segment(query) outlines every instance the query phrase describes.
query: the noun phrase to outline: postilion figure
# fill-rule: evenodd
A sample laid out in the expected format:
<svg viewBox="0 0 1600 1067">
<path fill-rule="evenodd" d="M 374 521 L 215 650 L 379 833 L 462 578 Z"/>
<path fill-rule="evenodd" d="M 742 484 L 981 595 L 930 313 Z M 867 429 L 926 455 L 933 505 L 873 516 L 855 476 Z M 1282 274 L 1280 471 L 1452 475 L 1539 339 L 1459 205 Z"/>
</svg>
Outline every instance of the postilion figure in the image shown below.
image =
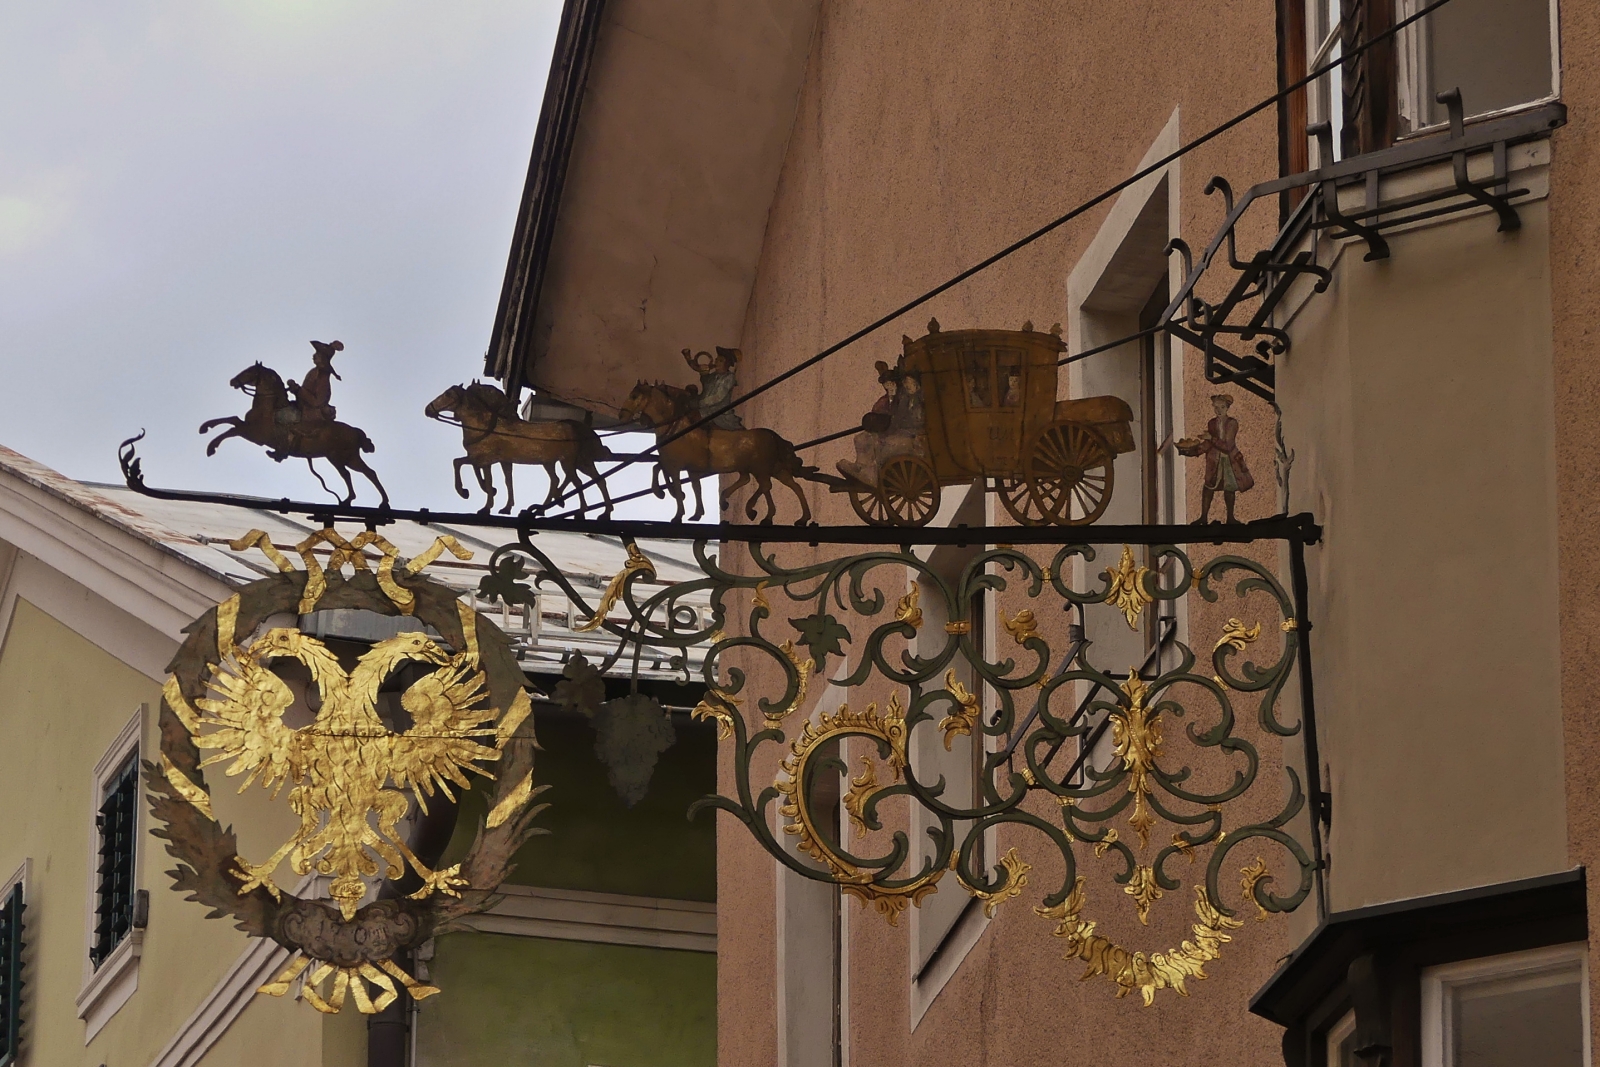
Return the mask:
<svg viewBox="0 0 1600 1067">
<path fill-rule="evenodd" d="M 681 351 L 684 360 L 700 377 L 697 403 L 700 419 L 712 413 L 732 400 L 737 386 L 736 368 L 741 354 L 739 350 L 717 346 L 714 354 L 703 351 L 694 354 L 687 347 Z M 711 422 L 712 427 L 729 430 L 741 430 L 745 428 L 740 416 L 735 411 L 725 411 Z"/>
<path fill-rule="evenodd" d="M 287 389 L 294 399 L 279 410 L 276 417 L 279 424 L 308 423 L 332 423 L 336 417 L 336 409 L 331 403 L 331 379 L 341 379 L 332 364 L 334 354 L 345 349 L 341 341 L 328 342 L 311 341 L 314 351 L 312 368 L 305 374 L 303 383 L 298 383 L 291 379 L 287 384 Z"/>
<path fill-rule="evenodd" d="M 1215 414 L 1208 422 L 1205 437 L 1180 439 L 1177 446 L 1180 454 L 1193 457 L 1204 456 L 1206 465 L 1202 491 L 1200 523 L 1210 522 L 1209 515 L 1215 493 L 1222 491 L 1227 522 L 1234 523 L 1236 493 L 1250 490 L 1255 484 L 1243 454 L 1236 444 L 1239 422 L 1228 414 L 1234 399 L 1231 394 L 1219 393 L 1210 397 Z"/>
<path fill-rule="evenodd" d="M 879 466 L 886 457 L 902 454 L 926 455 L 923 440 L 926 417 L 920 379 L 915 374 L 891 367 L 880 359 L 875 364 L 883 393 L 861 420 L 862 431 L 853 437 L 857 459 L 838 461 L 837 468 L 846 476 L 869 485 L 876 484 Z"/>
</svg>

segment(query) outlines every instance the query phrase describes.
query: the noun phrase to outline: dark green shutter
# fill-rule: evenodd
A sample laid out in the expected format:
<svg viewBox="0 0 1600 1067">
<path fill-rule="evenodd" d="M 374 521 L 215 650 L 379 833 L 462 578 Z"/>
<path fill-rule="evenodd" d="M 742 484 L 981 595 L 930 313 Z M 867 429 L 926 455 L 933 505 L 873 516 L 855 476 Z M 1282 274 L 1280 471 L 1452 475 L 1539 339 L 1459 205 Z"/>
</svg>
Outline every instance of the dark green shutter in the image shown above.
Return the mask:
<svg viewBox="0 0 1600 1067">
<path fill-rule="evenodd" d="M 21 1042 L 23 980 L 22 967 L 25 929 L 23 915 L 24 910 L 23 887 L 19 882 L 7 895 L 0 907 L 0 1067 L 6 1067 L 18 1059 Z"/>
<path fill-rule="evenodd" d="M 126 937 L 132 925 L 134 898 L 133 884 L 136 816 L 138 793 L 137 758 L 134 754 L 109 782 L 97 816 L 99 835 L 94 941 L 90 953 L 92 964 L 97 968 Z"/>
</svg>

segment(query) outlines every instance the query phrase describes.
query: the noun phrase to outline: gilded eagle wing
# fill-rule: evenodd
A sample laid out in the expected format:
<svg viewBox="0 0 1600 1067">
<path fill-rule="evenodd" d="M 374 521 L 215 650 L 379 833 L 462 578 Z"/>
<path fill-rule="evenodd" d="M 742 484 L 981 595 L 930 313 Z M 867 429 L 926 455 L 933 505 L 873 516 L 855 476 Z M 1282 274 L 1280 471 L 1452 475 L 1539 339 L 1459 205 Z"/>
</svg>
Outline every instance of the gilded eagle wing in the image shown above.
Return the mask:
<svg viewBox="0 0 1600 1067">
<path fill-rule="evenodd" d="M 424 797 L 432 796 L 436 787 L 453 801 L 452 783 L 464 788 L 471 785 L 465 771 L 491 776 L 474 761 L 496 759 L 499 751 L 476 740 L 495 736 L 494 727 L 485 725 L 498 715 L 497 709 L 481 706 L 486 696 L 486 677 L 473 660 L 460 655 L 445 666 L 417 681 L 401 695 L 401 704 L 414 720 L 410 729 L 393 737 L 391 775 L 397 786 L 413 788 L 425 813 Z"/>
<path fill-rule="evenodd" d="M 201 763 L 202 767 L 232 759 L 225 773 L 230 776 L 246 775 L 238 791 L 242 793 L 256 780 L 276 795 L 284 781 L 298 781 L 303 775 L 307 752 L 304 737 L 283 722 L 283 714 L 294 704 L 294 694 L 287 684 L 263 663 L 273 657 L 287 655 L 305 659 L 295 639 L 310 640 L 293 631 L 273 630 L 234 660 L 218 666 L 209 685 L 216 695 L 195 701 L 201 712 L 200 726 L 214 728 L 194 737 L 198 748 L 219 750 Z"/>
</svg>

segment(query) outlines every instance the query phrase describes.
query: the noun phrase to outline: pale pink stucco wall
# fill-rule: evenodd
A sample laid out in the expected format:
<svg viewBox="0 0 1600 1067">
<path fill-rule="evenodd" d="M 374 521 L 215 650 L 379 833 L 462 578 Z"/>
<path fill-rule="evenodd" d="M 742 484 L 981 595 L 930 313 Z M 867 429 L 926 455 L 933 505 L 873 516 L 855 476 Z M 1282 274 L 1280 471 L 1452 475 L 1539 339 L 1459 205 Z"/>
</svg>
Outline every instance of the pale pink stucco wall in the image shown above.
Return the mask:
<svg viewBox="0 0 1600 1067">
<path fill-rule="evenodd" d="M 1595 475 L 1600 466 L 1600 384 L 1600 287 L 1595 283 L 1600 266 L 1600 124 L 1600 8 L 1593 4 L 1569 2 L 1561 4 L 1562 97 L 1569 110 L 1569 124 L 1555 133 L 1552 144 L 1550 219 L 1552 313 L 1555 392 L 1555 427 L 1560 585 L 1561 669 L 1569 862 L 1593 869 L 1600 856 L 1600 705 L 1593 680 L 1600 671 L 1600 605 L 1591 576 L 1596 531 L 1600 529 L 1600 486 Z M 1590 875 L 1590 940 L 1600 917 L 1600 887 Z M 1600 1024 L 1599 984 L 1591 978 L 1591 1019 Z"/>
<path fill-rule="evenodd" d="M 1195 5 L 1173 2 L 1031 2 L 967 5 L 827 0 L 823 11 L 742 337 L 745 382 L 759 383 L 1127 175 L 1177 108 L 1185 140 L 1275 91 L 1273 11 L 1266 2 Z M 1008 903 L 915 1031 L 910 1030 L 907 928 L 891 929 L 868 910 L 853 917 L 851 1047 L 856 1064 L 1096 1064 L 1126 1059 L 1167 1065 L 1278 1064 L 1279 1029 L 1247 1014 L 1244 1004 L 1291 945 L 1286 922 L 1249 923 L 1187 1000 L 1163 992 L 1157 1009 L 1118 999 L 1104 978 L 1079 984 L 1081 965 L 1065 963 L 1047 924 L 1030 909 L 1061 874 L 1038 839 L 1019 833 L 1001 838 L 1036 865 L 1024 898 Z M 871 363 L 896 358 L 901 334 L 921 335 L 930 314 L 952 328 L 1066 321 L 1066 278 L 1110 209 L 1102 208 L 752 404 L 745 419 L 799 441 L 850 425 L 878 394 Z M 773 864 L 735 823 L 723 817 L 719 837 L 719 1060 L 740 1067 L 776 1062 Z M 1238 189 L 1276 175 L 1275 126 L 1270 111 L 1183 161 L 1181 234 L 1203 246 L 1221 217 L 1220 204 L 1199 192 L 1211 173 L 1225 173 Z M 1093 916 L 1121 943 L 1160 951 L 1191 935 L 1189 901 L 1171 893 L 1141 930 L 1119 888 L 1087 858 Z M 1264 405 L 1242 396 L 1235 409 L 1260 487 L 1240 500 L 1243 519 L 1274 511 L 1269 420 Z M 1202 425 L 1210 391 L 1194 367 L 1187 384 L 1188 433 Z M 842 498 L 812 492 L 821 521 L 853 521 Z M 1262 771 L 1261 809 L 1281 801 L 1270 747 Z M 807 454 L 825 469 L 847 454 L 848 441 Z M 1269 210 L 1244 242 L 1261 241 L 1277 222 Z M 1202 613 L 1191 623 L 1196 639 L 1220 623 Z M 1198 502 L 1198 464 L 1189 464 L 1191 508 Z M 723 790 L 733 787 L 725 753 Z"/>
</svg>

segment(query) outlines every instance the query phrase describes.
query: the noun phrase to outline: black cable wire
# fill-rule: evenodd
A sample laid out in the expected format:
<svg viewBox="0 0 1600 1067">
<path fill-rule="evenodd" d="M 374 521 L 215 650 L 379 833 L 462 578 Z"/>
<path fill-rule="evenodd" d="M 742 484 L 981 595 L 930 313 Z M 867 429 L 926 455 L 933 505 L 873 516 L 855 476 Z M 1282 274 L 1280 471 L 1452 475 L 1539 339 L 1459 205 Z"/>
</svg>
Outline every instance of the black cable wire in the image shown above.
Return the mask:
<svg viewBox="0 0 1600 1067">
<path fill-rule="evenodd" d="M 665 445 L 679 439 L 842 350 L 1071 221 L 1190 152 L 1281 101 L 1452 1 L 1436 0 L 1340 57 L 1314 70 L 1302 78 L 1182 146 L 958 274 L 748 392 L 709 413 L 683 429 L 658 440 L 656 444 L 622 466 L 650 457 Z M 593 486 L 592 481 L 562 495 L 555 503 L 564 503 L 572 493 Z"/>
</svg>

